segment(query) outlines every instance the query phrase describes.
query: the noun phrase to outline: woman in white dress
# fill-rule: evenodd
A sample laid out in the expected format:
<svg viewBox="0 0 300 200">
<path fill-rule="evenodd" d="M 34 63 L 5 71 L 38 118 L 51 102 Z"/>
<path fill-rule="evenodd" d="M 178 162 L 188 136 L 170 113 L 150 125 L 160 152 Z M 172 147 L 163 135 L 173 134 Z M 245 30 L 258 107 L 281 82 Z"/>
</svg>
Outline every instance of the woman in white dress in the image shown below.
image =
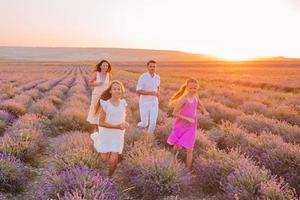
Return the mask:
<svg viewBox="0 0 300 200">
<path fill-rule="evenodd" d="M 110 85 L 107 90 L 103 92 L 100 98 L 100 103 L 96 105 L 96 112 L 100 113 L 99 122 L 99 132 L 92 133 L 91 137 L 94 142 L 94 146 L 97 152 L 99 152 L 103 161 L 106 161 L 110 159 L 109 172 L 109 177 L 113 174 L 117 166 L 119 154 L 121 154 L 123 150 L 124 142 L 124 134 L 129 125 L 125 120 L 126 116 L 126 110 L 127 102 L 122 98 L 124 91 L 124 86 L 120 81 L 114 80 Z"/>
<path fill-rule="evenodd" d="M 103 60 L 96 65 L 95 66 L 91 76 L 90 82 L 89 82 L 91 87 L 93 87 L 91 102 L 91 103 L 88 115 L 87 120 L 90 124 L 92 124 L 96 125 L 96 131 L 99 120 L 99 116 L 95 114 L 95 106 L 99 101 L 101 93 L 108 88 L 109 84 L 111 80 L 111 74 L 112 68 L 109 62 L 105 60 Z"/>
</svg>

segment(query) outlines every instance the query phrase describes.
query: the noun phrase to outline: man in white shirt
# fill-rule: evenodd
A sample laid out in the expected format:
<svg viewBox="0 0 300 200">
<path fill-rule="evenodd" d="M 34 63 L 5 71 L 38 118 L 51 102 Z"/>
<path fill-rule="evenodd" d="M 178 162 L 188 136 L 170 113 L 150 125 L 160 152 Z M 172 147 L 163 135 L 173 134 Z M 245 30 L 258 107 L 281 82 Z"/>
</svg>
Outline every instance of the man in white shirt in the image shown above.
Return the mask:
<svg viewBox="0 0 300 200">
<path fill-rule="evenodd" d="M 138 123 L 138 127 L 142 128 L 146 128 L 148 125 L 148 133 L 153 133 L 155 129 L 158 113 L 159 108 L 158 107 L 159 85 L 160 85 L 160 77 L 155 73 L 156 69 L 156 63 L 154 60 L 150 60 L 147 64 L 148 72 L 143 73 L 139 78 L 136 89 L 138 95 L 140 95 L 139 103 L 140 115 L 141 121 Z"/>
</svg>

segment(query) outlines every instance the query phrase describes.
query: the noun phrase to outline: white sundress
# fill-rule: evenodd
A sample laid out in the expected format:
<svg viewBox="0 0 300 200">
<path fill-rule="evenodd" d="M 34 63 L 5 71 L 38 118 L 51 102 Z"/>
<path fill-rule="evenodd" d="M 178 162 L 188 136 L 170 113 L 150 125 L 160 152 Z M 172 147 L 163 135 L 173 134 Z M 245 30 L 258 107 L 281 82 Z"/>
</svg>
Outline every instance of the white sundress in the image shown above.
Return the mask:
<svg viewBox="0 0 300 200">
<path fill-rule="evenodd" d="M 91 102 L 90 107 L 87 118 L 87 121 L 91 124 L 98 124 L 99 122 L 99 116 L 95 114 L 95 107 L 98 101 L 99 101 L 99 96 L 100 98 L 101 93 L 109 87 L 109 73 L 106 73 L 106 77 L 104 82 L 103 85 L 94 87 L 92 94 Z M 100 76 L 100 72 L 97 72 L 96 81 L 96 83 L 99 83 L 101 80 Z"/>
<path fill-rule="evenodd" d="M 94 142 L 94 146 L 97 152 L 103 153 L 110 152 L 116 152 L 120 154 L 122 153 L 124 144 L 124 136 L 125 130 L 115 129 L 111 128 L 99 127 L 99 132 L 96 132 L 91 135 L 91 137 Z M 105 122 L 110 124 L 115 125 L 125 122 L 127 102 L 123 99 L 121 99 L 119 104 L 118 106 L 114 106 L 110 101 L 110 100 L 105 101 L 100 99 L 100 103 L 103 109 L 106 114 Z"/>
</svg>

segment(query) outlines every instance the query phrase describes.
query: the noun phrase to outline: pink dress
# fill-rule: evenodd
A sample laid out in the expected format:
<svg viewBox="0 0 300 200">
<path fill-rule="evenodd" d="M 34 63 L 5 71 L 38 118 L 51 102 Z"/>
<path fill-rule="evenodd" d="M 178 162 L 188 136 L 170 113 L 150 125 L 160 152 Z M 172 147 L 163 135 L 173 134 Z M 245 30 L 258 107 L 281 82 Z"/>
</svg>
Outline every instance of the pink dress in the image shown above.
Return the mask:
<svg viewBox="0 0 300 200">
<path fill-rule="evenodd" d="M 196 137 L 197 123 L 197 109 L 198 103 L 197 98 L 194 98 L 194 99 L 191 103 L 188 99 L 186 102 L 182 107 L 180 110 L 180 114 L 194 119 L 195 121 L 194 123 L 190 123 L 182 119 L 178 118 L 176 118 L 173 124 L 172 132 L 168 138 L 167 143 L 171 145 L 175 144 L 186 149 L 191 150 L 193 149 L 193 146 L 195 142 Z"/>
</svg>

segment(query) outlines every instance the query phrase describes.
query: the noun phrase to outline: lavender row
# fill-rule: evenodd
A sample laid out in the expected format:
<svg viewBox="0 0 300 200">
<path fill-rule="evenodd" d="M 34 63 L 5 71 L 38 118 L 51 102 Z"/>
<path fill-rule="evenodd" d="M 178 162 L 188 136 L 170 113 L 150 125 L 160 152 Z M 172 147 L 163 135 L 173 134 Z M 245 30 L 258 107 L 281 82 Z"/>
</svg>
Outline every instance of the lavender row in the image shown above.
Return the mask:
<svg viewBox="0 0 300 200">
<path fill-rule="evenodd" d="M 299 168 L 300 164 L 300 149 L 299 145 L 293 145 L 285 142 L 278 136 L 274 135 L 270 133 L 266 133 L 262 135 L 258 135 L 249 133 L 243 129 L 234 124 L 225 123 L 216 128 L 208 131 L 208 137 L 212 140 L 216 142 L 218 148 L 226 150 L 232 148 L 238 148 L 244 153 L 256 160 L 260 165 L 264 166 L 268 169 L 270 169 L 272 173 L 282 177 L 292 186 L 297 189 L 298 194 L 300 191 L 300 186 L 299 188 L 300 180 L 300 172 Z"/>
</svg>

